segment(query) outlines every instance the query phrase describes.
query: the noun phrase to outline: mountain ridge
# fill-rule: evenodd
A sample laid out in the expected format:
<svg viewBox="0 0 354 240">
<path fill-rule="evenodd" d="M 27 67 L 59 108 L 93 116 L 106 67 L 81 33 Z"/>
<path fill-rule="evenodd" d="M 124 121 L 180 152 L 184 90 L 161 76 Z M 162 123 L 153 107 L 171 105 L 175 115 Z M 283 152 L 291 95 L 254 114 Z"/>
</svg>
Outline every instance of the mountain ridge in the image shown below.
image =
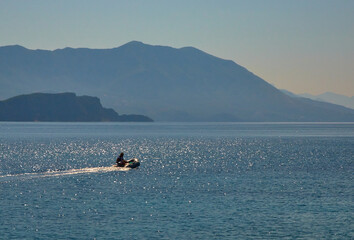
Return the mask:
<svg viewBox="0 0 354 240">
<path fill-rule="evenodd" d="M 295 97 L 302 97 L 311 99 L 317 101 L 325 102 L 339 105 L 352 109 L 354 109 L 354 96 L 349 97 L 345 95 L 343 95 L 328 91 L 321 94 L 315 95 L 306 93 L 296 94 L 284 89 L 281 89 L 281 91 L 290 96 Z"/>
<path fill-rule="evenodd" d="M 245 68 L 230 60 L 224 60 L 192 47 L 175 48 L 158 45 L 154 46 L 134 41 L 116 48 L 108 49 L 67 49 L 49 51 L 45 50 L 35 50 L 4 54 L 0 47 L 0 98 L 31 92 L 75 92 L 81 95 L 91 95 L 100 97 L 104 105 L 116 109 L 124 113 L 129 113 L 133 112 L 150 116 L 157 121 L 354 121 L 354 111 L 339 107 L 291 98 Z"/>
</svg>

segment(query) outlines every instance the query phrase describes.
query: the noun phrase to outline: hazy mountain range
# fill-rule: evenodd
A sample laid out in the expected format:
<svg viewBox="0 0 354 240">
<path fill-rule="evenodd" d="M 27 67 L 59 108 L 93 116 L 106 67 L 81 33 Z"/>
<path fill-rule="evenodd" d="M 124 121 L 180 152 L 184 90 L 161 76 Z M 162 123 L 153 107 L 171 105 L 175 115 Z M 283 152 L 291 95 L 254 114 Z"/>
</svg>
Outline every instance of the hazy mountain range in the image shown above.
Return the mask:
<svg viewBox="0 0 354 240">
<path fill-rule="evenodd" d="M 354 96 L 350 97 L 347 97 L 347 96 L 334 93 L 330 92 L 328 92 L 321 94 L 317 95 L 313 95 L 305 93 L 304 94 L 300 94 L 298 95 L 304 97 L 319 101 L 327 102 L 344 106 L 349 108 L 354 109 Z"/>
<path fill-rule="evenodd" d="M 282 92 L 292 97 L 299 98 L 299 97 L 312 99 L 313 100 L 324 102 L 331 103 L 347 107 L 348 108 L 354 109 L 354 96 L 350 97 L 343 95 L 338 94 L 331 92 L 326 92 L 322 94 L 317 95 L 307 94 L 309 93 L 295 94 L 285 89 L 281 89 Z"/>
<path fill-rule="evenodd" d="M 121 113 L 133 113 L 144 114 L 158 121 L 354 121 L 354 110 L 333 104 L 311 100 L 306 98 L 293 98 L 277 89 L 235 62 L 218 58 L 192 47 L 187 47 L 178 49 L 164 46 L 153 46 L 134 41 L 116 48 L 108 49 L 65 48 L 52 51 L 42 50 L 31 50 L 18 46 L 12 46 L 0 47 L 0 100 L 24 93 L 43 92 L 74 92 L 80 95 L 89 95 L 99 97 L 104 105 L 113 108 Z"/>
</svg>

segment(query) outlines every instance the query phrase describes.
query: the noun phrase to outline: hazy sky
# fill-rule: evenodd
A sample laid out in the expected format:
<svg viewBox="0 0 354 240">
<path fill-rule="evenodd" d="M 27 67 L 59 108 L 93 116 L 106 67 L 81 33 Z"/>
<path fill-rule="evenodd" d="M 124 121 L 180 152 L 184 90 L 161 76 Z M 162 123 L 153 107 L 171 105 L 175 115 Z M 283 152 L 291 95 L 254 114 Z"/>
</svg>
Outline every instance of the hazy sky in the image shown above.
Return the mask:
<svg viewBox="0 0 354 240">
<path fill-rule="evenodd" d="M 279 88 L 283 88 L 298 93 L 305 92 L 315 94 L 331 91 L 349 96 L 354 95 L 354 0 L 210 0 L 147 0 L 135 1 L 101 0 L 97 1 L 81 0 L 40 1 L 36 0 L 0 0 L 0 46 L 18 44 L 31 49 L 54 49 L 68 47 L 110 48 L 119 46 L 133 40 L 137 40 L 149 44 L 177 47 L 192 46 L 219 57 L 232 60 Z"/>
</svg>

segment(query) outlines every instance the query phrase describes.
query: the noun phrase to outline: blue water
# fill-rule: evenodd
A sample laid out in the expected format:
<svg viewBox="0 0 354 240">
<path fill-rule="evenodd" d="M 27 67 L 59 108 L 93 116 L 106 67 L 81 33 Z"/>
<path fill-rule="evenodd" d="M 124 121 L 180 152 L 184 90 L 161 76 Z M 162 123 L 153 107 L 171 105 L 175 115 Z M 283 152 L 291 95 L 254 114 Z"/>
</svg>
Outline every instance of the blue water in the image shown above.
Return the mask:
<svg viewBox="0 0 354 240">
<path fill-rule="evenodd" d="M 295 123 L 289 124 L 201 123 L 0 123 L 0 239 L 278 239 L 354 239 L 354 183 L 353 179 L 354 157 L 354 124 L 317 124 Z M 142 162 L 139 168 L 126 171 L 111 167 L 120 151 L 125 151 L 126 158 L 137 157 Z"/>
</svg>

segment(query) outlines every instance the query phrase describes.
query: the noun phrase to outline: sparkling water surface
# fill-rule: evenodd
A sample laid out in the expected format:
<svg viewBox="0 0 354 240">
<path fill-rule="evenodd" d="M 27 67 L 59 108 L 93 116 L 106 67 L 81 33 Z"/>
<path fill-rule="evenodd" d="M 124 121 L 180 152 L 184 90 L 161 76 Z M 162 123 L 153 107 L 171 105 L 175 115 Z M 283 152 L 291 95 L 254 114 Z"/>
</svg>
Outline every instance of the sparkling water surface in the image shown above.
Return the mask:
<svg viewBox="0 0 354 240">
<path fill-rule="evenodd" d="M 0 123 L 0 239 L 277 239 L 353 239 L 354 186 L 353 177 L 354 143 L 354 123 L 168 123 Z M 138 169 L 122 170 L 112 167 L 117 156 L 123 150 L 127 158 L 136 157 L 140 159 L 141 165 Z"/>
</svg>

